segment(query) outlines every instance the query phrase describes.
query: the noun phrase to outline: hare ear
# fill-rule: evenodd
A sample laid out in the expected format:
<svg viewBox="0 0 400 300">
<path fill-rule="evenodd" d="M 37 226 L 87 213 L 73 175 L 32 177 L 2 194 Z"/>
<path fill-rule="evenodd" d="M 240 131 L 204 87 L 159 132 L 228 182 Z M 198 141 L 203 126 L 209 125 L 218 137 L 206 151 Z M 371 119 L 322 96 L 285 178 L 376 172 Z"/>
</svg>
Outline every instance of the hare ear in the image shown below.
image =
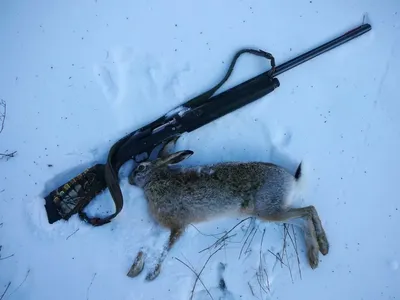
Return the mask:
<svg viewBox="0 0 400 300">
<path fill-rule="evenodd" d="M 194 154 L 194 152 L 190 150 L 183 150 L 185 151 L 180 151 L 169 155 L 164 158 L 160 158 L 158 164 L 156 165 L 166 165 L 175 164 L 188 158 L 192 155 Z"/>
<path fill-rule="evenodd" d="M 173 137 L 165 142 L 165 143 L 160 150 L 158 156 L 160 158 L 167 158 L 173 151 L 175 147 L 177 141 L 179 137 L 179 135 L 174 137 Z"/>
</svg>

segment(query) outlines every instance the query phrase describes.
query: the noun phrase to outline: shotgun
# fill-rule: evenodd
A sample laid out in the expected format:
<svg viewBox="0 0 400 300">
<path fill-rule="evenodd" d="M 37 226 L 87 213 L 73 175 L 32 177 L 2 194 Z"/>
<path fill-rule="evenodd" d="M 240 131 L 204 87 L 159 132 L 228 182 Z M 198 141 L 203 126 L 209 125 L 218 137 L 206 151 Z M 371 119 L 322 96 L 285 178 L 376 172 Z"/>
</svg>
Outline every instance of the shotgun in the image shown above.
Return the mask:
<svg viewBox="0 0 400 300">
<path fill-rule="evenodd" d="M 117 141 L 111 148 L 105 164 L 97 164 L 85 170 L 64 184 L 50 192 L 44 197 L 47 216 L 50 224 L 62 219 L 67 220 L 73 215 L 78 213 L 80 219 L 94 226 L 100 226 L 108 223 L 119 214 L 123 207 L 123 198 L 119 183 L 118 173 L 122 165 L 132 158 L 137 163 L 150 159 L 151 154 L 155 148 L 177 138 L 182 134 L 191 132 L 219 118 L 255 101 L 267 95 L 280 86 L 277 76 L 299 65 L 339 46 L 371 30 L 371 24 L 363 24 L 323 44 L 280 65 L 276 66 L 274 57 L 269 53 L 261 50 L 245 49 L 238 51 L 234 57 L 225 76 L 216 86 L 168 112 L 154 121 L 134 131 Z M 266 58 L 270 61 L 271 69 L 242 83 L 216 95 L 217 90 L 227 81 L 232 72 L 237 59 L 244 53 L 248 53 Z M 89 217 L 83 210 L 93 199 L 108 188 L 115 205 L 115 212 L 105 217 Z"/>
</svg>

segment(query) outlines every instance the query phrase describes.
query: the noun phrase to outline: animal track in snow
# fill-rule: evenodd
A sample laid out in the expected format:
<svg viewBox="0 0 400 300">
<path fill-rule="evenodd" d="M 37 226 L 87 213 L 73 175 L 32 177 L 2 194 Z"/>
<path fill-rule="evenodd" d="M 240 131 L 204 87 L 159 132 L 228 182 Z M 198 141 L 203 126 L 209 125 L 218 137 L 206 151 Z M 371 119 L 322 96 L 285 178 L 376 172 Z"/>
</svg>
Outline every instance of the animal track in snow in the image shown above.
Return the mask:
<svg viewBox="0 0 400 300">
<path fill-rule="evenodd" d="M 274 139 L 274 144 L 281 148 L 285 148 L 290 144 L 292 136 L 291 132 L 287 130 L 286 130 L 282 132 L 280 132 L 278 131 Z"/>
<path fill-rule="evenodd" d="M 210 295 L 212 295 L 213 299 L 228 300 L 235 300 L 241 298 L 237 295 L 235 295 L 228 290 L 224 277 L 225 266 L 224 264 L 220 262 L 219 264 L 218 271 L 218 279 L 217 286 L 209 288 L 207 292 L 207 290 L 203 289 L 194 294 L 194 295 L 193 299 L 200 300 L 206 299 L 210 299 Z"/>
<path fill-rule="evenodd" d="M 397 271 L 399 268 L 399 262 L 396 260 L 394 260 L 390 262 L 390 266 L 393 271 Z"/>
<path fill-rule="evenodd" d="M 286 149 L 291 143 L 292 135 L 290 131 L 286 130 L 278 129 L 273 129 L 275 128 L 270 129 L 263 125 L 262 127 L 263 135 L 266 141 L 265 143 L 268 147 L 269 151 L 269 155 L 268 160 L 269 161 L 282 166 L 290 170 L 296 170 L 298 166 L 299 160 L 297 159 L 293 159 Z"/>
<path fill-rule="evenodd" d="M 185 84 L 181 83 L 186 79 L 182 78 L 190 68 L 187 64 L 177 69 L 175 65 L 167 66 L 147 54 L 140 54 L 128 47 L 119 47 L 108 51 L 108 55 L 105 62 L 94 66 L 94 74 L 101 89 L 115 118 L 116 125 L 120 131 L 129 128 L 136 127 L 140 124 L 149 122 L 149 117 L 156 118 L 172 108 L 174 104 L 179 105 L 185 95 Z"/>
<path fill-rule="evenodd" d="M 182 101 L 186 99 L 184 99 L 187 95 L 187 93 L 185 87 L 185 80 L 187 77 L 187 73 L 190 72 L 190 66 L 186 65 L 181 71 L 177 72 L 173 75 L 171 79 L 168 83 L 164 88 L 164 90 L 166 90 L 170 89 L 173 93 L 174 96 Z"/>
<path fill-rule="evenodd" d="M 96 77 L 98 83 L 102 89 L 104 96 L 108 99 L 106 100 L 111 101 L 117 97 L 118 93 L 118 89 L 115 84 L 110 72 L 105 66 L 97 65 L 95 65 L 94 68 L 95 77 Z"/>
</svg>

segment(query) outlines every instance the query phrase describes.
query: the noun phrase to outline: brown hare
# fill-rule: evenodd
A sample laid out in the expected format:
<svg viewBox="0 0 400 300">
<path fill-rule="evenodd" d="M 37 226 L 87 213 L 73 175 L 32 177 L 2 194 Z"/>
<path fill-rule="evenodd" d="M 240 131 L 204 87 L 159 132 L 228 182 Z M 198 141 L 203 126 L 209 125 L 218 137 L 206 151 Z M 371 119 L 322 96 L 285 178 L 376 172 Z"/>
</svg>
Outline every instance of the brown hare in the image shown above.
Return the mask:
<svg viewBox="0 0 400 300">
<path fill-rule="evenodd" d="M 252 216 L 265 221 L 288 222 L 294 219 L 302 218 L 305 222 L 303 228 L 309 264 L 314 270 L 318 265 L 318 257 L 319 251 L 324 255 L 328 254 L 329 246 L 328 241 L 317 212 L 313 205 L 296 209 L 290 206 L 301 178 L 301 163 L 293 176 L 281 167 L 270 163 L 258 162 L 232 162 L 192 167 L 174 165 L 194 154 L 189 149 L 171 154 L 167 153 L 153 161 L 140 163 L 129 176 L 129 183 L 142 188 L 148 203 L 150 214 L 159 224 L 170 230 L 169 240 L 155 266 L 146 276 L 146 280 L 152 280 L 158 276 L 163 261 L 171 248 L 189 224 L 205 221 L 218 217 L 239 215 Z M 140 250 L 127 276 L 135 278 L 143 269 L 145 252 Z"/>
</svg>

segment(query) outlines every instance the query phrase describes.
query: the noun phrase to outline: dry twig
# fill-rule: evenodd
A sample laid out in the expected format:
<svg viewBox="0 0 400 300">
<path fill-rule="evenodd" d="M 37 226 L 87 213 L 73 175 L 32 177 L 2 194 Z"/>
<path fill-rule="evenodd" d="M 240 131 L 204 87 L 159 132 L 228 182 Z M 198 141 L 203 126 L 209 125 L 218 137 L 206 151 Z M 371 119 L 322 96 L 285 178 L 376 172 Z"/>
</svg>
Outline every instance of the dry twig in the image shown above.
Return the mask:
<svg viewBox="0 0 400 300">
<path fill-rule="evenodd" d="M 281 261 L 283 261 L 283 258 L 285 254 L 286 250 L 286 244 L 287 246 L 286 239 L 287 235 L 286 237 L 287 232 L 286 229 L 286 224 L 283 224 L 284 232 L 283 246 L 282 249 L 282 257 Z"/>
<path fill-rule="evenodd" d="M 209 261 L 212 257 L 213 256 L 224 247 L 224 244 L 222 245 L 215 251 L 210 255 L 204 264 L 200 272 L 199 271 L 199 276 L 197 277 L 193 286 L 191 294 L 191 298 L 190 299 L 194 298 L 193 297 L 194 291 L 197 284 L 197 282 L 199 278 Z"/>
<path fill-rule="evenodd" d="M 1 99 L 0 102 L 0 108 L 2 107 L 3 112 L 0 112 L 0 134 L 3 131 L 4 127 L 4 125 L 6 117 L 6 104 L 5 100 Z"/>
<path fill-rule="evenodd" d="M 250 241 L 249 242 L 245 252 L 246 255 L 249 251 L 250 245 L 251 245 L 253 240 L 255 236 L 258 231 L 258 227 L 259 227 L 258 225 L 252 236 Z"/>
<path fill-rule="evenodd" d="M 7 108 L 6 101 L 2 99 L 0 99 L 0 134 L 4 129 L 6 116 L 7 112 Z M 15 156 L 16 151 L 15 151 L 11 153 L 0 153 L 0 159 L 7 157 L 7 159 L 11 158 Z"/>
<path fill-rule="evenodd" d="M 239 254 L 239 259 L 240 259 L 244 248 L 246 245 L 248 240 L 251 235 L 255 230 L 255 227 L 253 227 L 249 234 L 247 236 L 244 243 L 243 244 L 241 248 L 241 250 Z M 248 247 L 247 250 L 249 247 L 248 245 Z"/>
<path fill-rule="evenodd" d="M 12 257 L 16 254 L 12 254 L 6 257 L 0 257 L 0 260 L 4 260 Z"/>
<path fill-rule="evenodd" d="M 239 259 L 240 259 L 244 248 L 246 245 L 247 244 L 247 247 L 245 252 L 243 253 L 246 254 L 249 252 L 249 249 L 256 233 L 257 233 L 258 229 L 259 226 L 255 227 L 255 222 L 254 224 L 255 218 L 252 218 L 252 228 L 248 235 L 247 236 L 244 243 L 243 244 L 239 255 Z M 252 237 L 249 242 L 247 241 L 252 234 Z M 246 232 L 246 234 L 248 230 L 247 228 Z M 251 226 L 247 227 L 250 228 L 250 227 Z M 246 243 L 248 242 L 248 244 Z"/>
<path fill-rule="evenodd" d="M 294 230 L 294 226 L 292 224 L 291 226 L 294 237 L 294 242 L 293 244 L 293 240 L 289 234 L 289 236 L 292 242 L 293 246 L 294 247 L 297 258 L 298 266 L 299 271 L 300 279 L 302 279 L 302 275 L 300 265 L 300 261 L 298 251 L 296 235 Z"/>
<path fill-rule="evenodd" d="M 222 233 L 212 234 L 206 234 L 200 231 L 195 225 L 191 224 L 189 224 L 197 230 L 195 231 L 198 231 L 201 235 L 206 236 L 211 236 L 217 238 L 219 238 L 216 236 L 223 234 L 223 231 Z"/>
<path fill-rule="evenodd" d="M 262 249 L 263 241 L 265 233 L 265 228 L 263 231 L 259 253 L 260 262 L 259 267 L 259 269 L 256 274 L 257 280 L 260 286 L 260 290 L 261 288 L 265 293 L 269 293 L 270 291 L 270 287 L 269 278 L 268 274 L 266 270 L 266 266 L 264 266 L 265 262 L 265 259 L 262 254 Z M 265 282 L 266 280 L 266 285 L 264 288 L 263 282 Z M 265 278 L 264 280 L 264 276 L 265 274 Z"/>
<path fill-rule="evenodd" d="M 89 298 L 89 291 L 97 274 L 98 273 L 94 273 L 94 274 L 90 283 L 90 284 L 87 289 L 86 298 L 88 300 Z"/>
<path fill-rule="evenodd" d="M 287 264 L 292 282 L 293 284 L 294 282 L 292 272 L 290 265 L 288 256 L 286 246 L 287 245 L 286 240 L 288 234 L 291 239 L 290 234 L 290 233 L 287 228 L 288 225 L 286 224 L 284 224 L 284 248 L 283 252 L 284 251 L 283 255 L 286 255 Z"/>
<path fill-rule="evenodd" d="M 178 258 L 174 258 L 177 260 L 187 267 L 189 269 L 196 275 L 196 279 L 198 279 L 201 283 L 205 289 L 206 291 L 209 295 L 212 300 L 213 298 L 211 294 L 201 279 L 199 274 L 197 274 L 195 270 L 187 264 Z M 193 290 L 192 293 L 191 298 L 192 300 L 193 294 Z"/>
<path fill-rule="evenodd" d="M 67 240 L 73 235 L 80 230 L 78 229 L 80 228 L 76 229 L 73 233 L 69 235 L 66 239 Z"/>
<path fill-rule="evenodd" d="M 0 159 L 4 157 L 7 157 L 9 160 L 9 158 L 13 158 L 17 152 L 18 151 L 15 151 L 11 153 L 0 153 Z"/>
<path fill-rule="evenodd" d="M 27 277 L 28 277 L 30 273 L 30 269 L 28 269 L 27 273 L 24 279 L 21 283 L 14 291 L 9 294 L 9 297 L 17 291 L 23 284 L 27 279 Z"/>
<path fill-rule="evenodd" d="M 236 234 L 229 236 L 228 236 L 230 232 L 231 232 L 238 226 L 245 221 L 252 218 L 253 217 L 247 217 L 239 222 L 228 231 L 220 238 L 214 243 L 210 246 L 200 251 L 199 253 L 201 253 L 214 247 L 215 248 L 222 242 L 231 237 L 236 235 Z"/>
<path fill-rule="evenodd" d="M 4 296 L 6 293 L 11 284 L 11 280 L 6 287 L 6 288 L 2 295 L 1 294 L 0 300 L 1 300 L 5 297 Z"/>
<path fill-rule="evenodd" d="M 15 254 L 10 255 L 6 257 L 1 257 L 1 251 L 3 246 L 1 244 L 0 247 L 0 260 L 4 260 L 14 256 Z M 2 227 L 3 223 L 0 223 L 0 227 Z"/>
<path fill-rule="evenodd" d="M 249 281 L 248 284 L 248 285 L 253 296 L 255 296 L 252 286 L 251 285 Z"/>
<path fill-rule="evenodd" d="M 287 266 L 283 261 L 278 252 L 278 255 L 273 253 L 272 251 L 268 249 L 268 252 L 274 256 L 277 260 L 281 262 L 281 265 L 283 265 L 287 267 Z"/>
</svg>

